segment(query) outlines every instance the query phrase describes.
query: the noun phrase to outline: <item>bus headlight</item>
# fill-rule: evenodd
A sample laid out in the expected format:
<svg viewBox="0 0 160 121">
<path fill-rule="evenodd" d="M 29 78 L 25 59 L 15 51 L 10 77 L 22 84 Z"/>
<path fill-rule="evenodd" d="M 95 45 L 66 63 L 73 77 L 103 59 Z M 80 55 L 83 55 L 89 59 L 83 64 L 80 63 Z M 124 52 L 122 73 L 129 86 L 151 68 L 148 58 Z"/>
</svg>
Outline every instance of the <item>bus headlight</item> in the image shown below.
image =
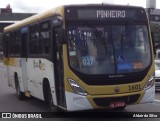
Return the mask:
<svg viewBox="0 0 160 121">
<path fill-rule="evenodd" d="M 68 79 L 69 82 L 74 92 L 80 95 L 86 96 L 87 94 L 87 92 L 81 87 L 73 80 L 72 79 Z"/>
<path fill-rule="evenodd" d="M 144 90 L 148 90 L 150 88 L 154 85 L 155 75 L 156 74 L 152 74 L 149 79 L 147 83 L 144 87 Z"/>
</svg>

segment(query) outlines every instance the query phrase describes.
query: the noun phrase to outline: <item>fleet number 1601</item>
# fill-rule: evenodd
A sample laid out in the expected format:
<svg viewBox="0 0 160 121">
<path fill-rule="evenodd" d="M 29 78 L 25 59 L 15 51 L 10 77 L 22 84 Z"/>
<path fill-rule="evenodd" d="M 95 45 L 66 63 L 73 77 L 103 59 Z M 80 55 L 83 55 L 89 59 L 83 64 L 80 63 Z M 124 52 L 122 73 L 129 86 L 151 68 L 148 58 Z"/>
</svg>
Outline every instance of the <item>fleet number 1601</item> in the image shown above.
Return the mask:
<svg viewBox="0 0 160 121">
<path fill-rule="evenodd" d="M 136 91 L 141 90 L 141 85 L 140 84 L 136 84 L 134 85 L 129 85 L 128 87 L 130 92 L 131 91 Z"/>
</svg>

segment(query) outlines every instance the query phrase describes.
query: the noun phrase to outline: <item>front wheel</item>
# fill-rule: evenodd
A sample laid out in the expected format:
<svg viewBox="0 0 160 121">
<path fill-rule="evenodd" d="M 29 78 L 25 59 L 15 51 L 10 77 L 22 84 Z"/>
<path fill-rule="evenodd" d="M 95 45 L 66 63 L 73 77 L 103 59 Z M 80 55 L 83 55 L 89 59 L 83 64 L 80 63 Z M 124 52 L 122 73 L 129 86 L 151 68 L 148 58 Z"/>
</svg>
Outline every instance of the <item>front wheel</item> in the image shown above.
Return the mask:
<svg viewBox="0 0 160 121">
<path fill-rule="evenodd" d="M 58 109 L 54 104 L 52 96 L 52 93 L 50 87 L 48 89 L 48 102 L 49 108 L 51 112 L 57 112 L 58 110 Z"/>
</svg>

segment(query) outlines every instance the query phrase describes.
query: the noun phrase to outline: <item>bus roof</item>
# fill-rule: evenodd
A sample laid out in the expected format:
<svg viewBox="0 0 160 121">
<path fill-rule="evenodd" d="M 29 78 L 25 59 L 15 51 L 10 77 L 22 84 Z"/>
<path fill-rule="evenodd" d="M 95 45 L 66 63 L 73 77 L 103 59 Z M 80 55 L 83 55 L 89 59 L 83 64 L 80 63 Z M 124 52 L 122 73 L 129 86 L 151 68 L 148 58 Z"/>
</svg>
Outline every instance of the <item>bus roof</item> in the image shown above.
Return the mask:
<svg viewBox="0 0 160 121">
<path fill-rule="evenodd" d="M 27 26 L 29 24 L 33 24 L 37 22 L 52 16 L 58 14 L 62 15 L 63 18 L 64 16 L 63 17 L 64 13 L 64 7 L 88 7 L 88 5 L 92 7 L 96 6 L 95 7 L 102 5 L 100 6 L 109 6 L 122 7 L 137 8 L 141 8 L 143 7 L 131 6 L 127 5 L 123 5 L 107 4 L 78 4 L 80 5 L 76 4 L 78 5 L 65 5 L 55 8 L 53 8 L 49 10 L 43 12 L 32 16 L 20 21 L 15 23 L 15 24 L 10 25 L 4 28 L 4 32 L 8 32 L 13 30 L 18 29 L 18 28 Z"/>
<path fill-rule="evenodd" d="M 57 14 L 62 14 L 63 13 L 62 9 L 63 11 L 63 7 L 61 5 L 60 7 L 54 8 L 43 12 L 32 16 L 22 20 L 14 24 L 8 26 L 4 28 L 4 32 L 12 31 L 13 30 L 17 29 L 21 27 L 24 27 L 29 24 L 35 23 L 42 20 Z"/>
</svg>

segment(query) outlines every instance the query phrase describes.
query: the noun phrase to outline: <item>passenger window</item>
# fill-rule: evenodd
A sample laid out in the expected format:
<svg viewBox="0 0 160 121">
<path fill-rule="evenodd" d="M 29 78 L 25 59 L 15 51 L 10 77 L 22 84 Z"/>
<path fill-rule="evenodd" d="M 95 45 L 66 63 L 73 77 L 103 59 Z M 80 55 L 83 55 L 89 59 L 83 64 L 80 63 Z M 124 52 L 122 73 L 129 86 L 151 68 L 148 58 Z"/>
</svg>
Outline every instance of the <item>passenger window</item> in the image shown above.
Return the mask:
<svg viewBox="0 0 160 121">
<path fill-rule="evenodd" d="M 31 26 L 30 29 L 30 34 L 29 38 L 30 36 L 29 43 L 29 53 L 32 55 L 38 55 L 39 53 L 39 37 L 38 24 L 35 24 Z"/>
<path fill-rule="evenodd" d="M 4 48 L 4 54 L 7 58 L 8 57 L 9 51 L 9 43 L 10 37 L 10 33 L 6 33 L 5 35 L 4 46 L 3 44 Z"/>
<path fill-rule="evenodd" d="M 40 52 L 42 55 L 46 55 L 50 54 L 51 50 L 51 31 L 50 20 L 46 20 L 42 22 L 40 22 Z"/>
<path fill-rule="evenodd" d="M 9 55 L 12 56 L 19 56 L 20 54 L 20 33 L 17 29 L 17 31 L 15 31 L 9 34 L 9 38 L 11 39 L 8 39 L 9 46 L 8 50 L 9 48 Z"/>
<path fill-rule="evenodd" d="M 19 55 L 20 57 L 20 49 L 21 45 L 20 38 L 20 31 L 15 31 L 14 34 L 14 46 L 15 50 L 14 51 L 14 55 L 18 55 L 17 56 Z"/>
</svg>

